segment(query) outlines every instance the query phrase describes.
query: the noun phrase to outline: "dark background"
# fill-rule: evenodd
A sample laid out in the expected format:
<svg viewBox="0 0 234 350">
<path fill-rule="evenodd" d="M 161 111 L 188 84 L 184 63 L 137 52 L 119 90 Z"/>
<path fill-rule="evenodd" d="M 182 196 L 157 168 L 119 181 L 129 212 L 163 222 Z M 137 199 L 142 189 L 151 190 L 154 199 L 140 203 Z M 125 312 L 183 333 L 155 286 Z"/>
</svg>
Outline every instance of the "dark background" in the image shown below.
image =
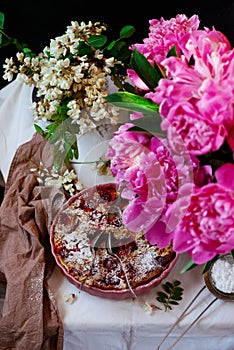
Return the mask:
<svg viewBox="0 0 234 350">
<path fill-rule="evenodd" d="M 213 26 L 218 30 L 222 31 L 229 39 L 234 47 L 234 0 L 210 1 L 212 0 L 195 1 L 183 0 L 185 1 L 156 0 L 152 3 L 148 1 L 141 1 L 139 5 L 135 2 L 119 1 L 103 1 L 93 2 L 85 0 L 81 1 L 75 0 L 63 0 L 63 2 L 52 0 L 41 0 L 37 1 L 21 0 L 0 0 L 0 11 L 5 14 L 5 32 L 11 36 L 19 39 L 19 41 L 27 43 L 34 52 L 38 53 L 49 43 L 50 39 L 62 35 L 65 31 L 67 26 L 74 20 L 79 22 L 98 21 L 106 23 L 109 26 L 107 34 L 110 39 L 118 38 L 119 31 L 125 25 L 132 25 L 136 28 L 136 32 L 132 38 L 132 42 L 142 42 L 143 38 L 148 36 L 149 19 L 159 19 L 163 16 L 165 20 L 174 17 L 178 14 L 185 14 L 189 17 L 196 13 L 200 19 L 200 28 Z M 10 47 L 6 48 L 0 48 L 0 88 L 4 87 L 8 82 L 2 79 L 3 71 L 2 65 L 6 57 L 10 57 L 15 55 L 15 49 Z"/>
</svg>

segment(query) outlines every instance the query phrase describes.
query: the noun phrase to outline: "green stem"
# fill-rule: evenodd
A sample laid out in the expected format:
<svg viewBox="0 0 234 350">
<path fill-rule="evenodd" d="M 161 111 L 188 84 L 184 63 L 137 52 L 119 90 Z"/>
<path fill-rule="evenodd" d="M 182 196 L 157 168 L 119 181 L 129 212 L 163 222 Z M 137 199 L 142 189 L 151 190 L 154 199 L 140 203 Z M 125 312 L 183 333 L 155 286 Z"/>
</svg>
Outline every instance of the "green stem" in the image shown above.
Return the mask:
<svg viewBox="0 0 234 350">
<path fill-rule="evenodd" d="M 1 34 L 6 37 L 9 41 L 8 45 L 16 45 L 14 46 L 18 49 L 16 50 L 23 51 L 24 47 L 23 45 L 18 42 L 18 40 L 12 37 L 11 37 L 5 33 L 1 28 L 0 30 L 0 34 Z M 1 48 L 1 44 L 0 46 Z"/>
<path fill-rule="evenodd" d="M 3 30 L 0 29 L 0 33 L 4 35 L 7 39 L 11 40 L 12 38 L 6 34 Z"/>
<path fill-rule="evenodd" d="M 77 164 L 91 164 L 99 162 L 97 161 L 92 161 L 86 162 L 82 162 L 70 161 L 70 163 Z"/>
</svg>

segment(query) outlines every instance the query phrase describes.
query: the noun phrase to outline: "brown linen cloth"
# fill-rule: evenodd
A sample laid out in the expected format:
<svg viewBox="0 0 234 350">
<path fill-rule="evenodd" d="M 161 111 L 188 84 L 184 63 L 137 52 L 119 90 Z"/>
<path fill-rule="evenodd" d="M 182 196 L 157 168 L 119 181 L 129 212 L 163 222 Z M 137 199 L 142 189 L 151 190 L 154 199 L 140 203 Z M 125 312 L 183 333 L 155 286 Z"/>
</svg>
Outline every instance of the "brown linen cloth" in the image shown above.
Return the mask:
<svg viewBox="0 0 234 350">
<path fill-rule="evenodd" d="M 54 215 L 65 199 L 64 194 L 58 189 L 51 187 L 40 186 L 37 180 L 37 175 L 30 170 L 41 162 L 47 166 L 52 164 L 51 148 L 41 135 L 35 133 L 32 140 L 19 147 L 12 162 L 5 190 L 4 199 L 0 208 L 0 276 L 6 280 L 6 293 L 0 323 L 0 349 L 35 350 L 63 350 L 63 327 L 54 296 L 47 283 L 55 264 L 50 248 L 49 237 L 49 228 Z"/>
</svg>

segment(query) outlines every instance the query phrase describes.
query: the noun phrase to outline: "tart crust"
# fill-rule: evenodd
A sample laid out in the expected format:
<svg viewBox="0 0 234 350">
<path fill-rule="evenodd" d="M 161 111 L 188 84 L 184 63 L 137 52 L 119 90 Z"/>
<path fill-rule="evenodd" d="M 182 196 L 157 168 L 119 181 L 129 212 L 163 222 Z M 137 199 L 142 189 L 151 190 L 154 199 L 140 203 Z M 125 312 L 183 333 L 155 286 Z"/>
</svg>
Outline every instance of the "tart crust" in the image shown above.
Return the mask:
<svg viewBox="0 0 234 350">
<path fill-rule="evenodd" d="M 115 183 L 109 183 L 88 188 L 70 198 L 57 214 L 52 225 L 50 238 L 53 253 L 57 263 L 72 283 L 92 294 L 101 296 L 114 297 L 116 291 L 119 298 L 129 297 L 133 294 L 142 294 L 145 286 L 160 284 L 161 279 L 166 277 L 175 262 L 177 257 L 171 246 L 161 249 L 149 243 L 142 232 L 132 232 L 123 224 L 121 214 L 127 203 L 118 196 L 117 188 Z"/>
</svg>

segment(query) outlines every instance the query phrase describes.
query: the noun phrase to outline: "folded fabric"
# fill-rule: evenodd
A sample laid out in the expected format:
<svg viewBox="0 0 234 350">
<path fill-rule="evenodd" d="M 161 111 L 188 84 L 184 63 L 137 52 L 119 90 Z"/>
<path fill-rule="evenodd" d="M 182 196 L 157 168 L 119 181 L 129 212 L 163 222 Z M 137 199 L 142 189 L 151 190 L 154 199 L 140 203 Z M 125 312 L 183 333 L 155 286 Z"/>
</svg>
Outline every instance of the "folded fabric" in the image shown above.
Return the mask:
<svg viewBox="0 0 234 350">
<path fill-rule="evenodd" d="M 10 170 L 6 184 L 4 198 L 0 208 L 0 274 L 6 281 L 6 293 L 0 323 L 0 349 L 35 350 L 63 350 L 63 327 L 54 296 L 47 283 L 55 265 L 55 262 L 50 249 L 49 234 L 49 227 L 57 210 L 65 200 L 63 192 L 58 189 L 39 185 L 36 174 L 29 170 L 41 162 L 48 168 L 53 162 L 51 148 L 41 135 L 35 134 L 31 140 L 19 147 L 11 164 Z"/>
</svg>

